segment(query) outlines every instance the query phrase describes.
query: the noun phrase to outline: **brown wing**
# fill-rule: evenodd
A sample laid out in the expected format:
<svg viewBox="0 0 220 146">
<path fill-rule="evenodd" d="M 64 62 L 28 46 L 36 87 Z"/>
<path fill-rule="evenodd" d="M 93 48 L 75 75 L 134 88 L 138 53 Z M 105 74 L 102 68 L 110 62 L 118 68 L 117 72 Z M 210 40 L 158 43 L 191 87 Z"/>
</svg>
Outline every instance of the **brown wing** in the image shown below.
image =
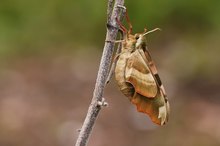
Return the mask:
<svg viewBox="0 0 220 146">
<path fill-rule="evenodd" d="M 166 95 L 158 74 L 155 66 L 151 59 L 150 54 L 140 49 L 137 49 L 137 50 L 133 52 L 127 62 L 126 71 L 125 73 L 126 81 L 130 83 L 134 86 L 135 90 L 135 95 L 131 98 L 131 102 L 137 106 L 137 110 L 144 113 L 148 114 L 153 122 L 159 125 L 164 125 L 168 120 L 170 108 L 169 110 L 169 103 L 166 97 Z"/>
<path fill-rule="evenodd" d="M 140 94 L 149 98 L 154 98 L 156 95 L 158 91 L 157 84 L 146 62 L 147 61 L 144 53 L 143 50 L 140 50 L 138 49 L 133 52 L 127 61 L 126 69 L 125 72 L 125 76 L 126 82 L 127 82 L 131 83 L 134 87 L 136 92 Z"/>
<path fill-rule="evenodd" d="M 156 67 L 154 62 L 153 61 L 149 52 L 147 48 L 146 47 L 144 53 L 143 57 L 145 60 L 152 74 L 153 75 L 156 82 L 158 86 L 158 88 L 159 86 L 161 91 L 162 89 L 162 93 L 165 97 L 167 96 L 163 85 L 162 84 L 161 80 Z"/>
<path fill-rule="evenodd" d="M 159 125 L 163 125 L 167 123 L 168 121 L 170 111 L 169 102 L 166 100 L 161 92 L 158 92 L 157 96 L 154 98 L 147 98 L 144 96 L 137 93 L 135 94 L 131 100 L 131 102 L 137 106 L 137 110 L 140 112 L 142 112 L 148 114 L 153 122 Z"/>
</svg>

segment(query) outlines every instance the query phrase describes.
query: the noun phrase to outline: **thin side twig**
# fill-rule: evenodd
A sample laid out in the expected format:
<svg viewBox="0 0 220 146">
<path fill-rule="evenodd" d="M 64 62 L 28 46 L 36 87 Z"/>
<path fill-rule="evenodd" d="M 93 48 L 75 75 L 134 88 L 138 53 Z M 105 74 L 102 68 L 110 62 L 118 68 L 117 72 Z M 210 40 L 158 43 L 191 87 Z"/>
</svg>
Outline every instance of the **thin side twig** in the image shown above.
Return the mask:
<svg viewBox="0 0 220 146">
<path fill-rule="evenodd" d="M 106 41 L 104 47 L 102 56 L 96 81 L 95 88 L 93 93 L 93 97 L 90 105 L 85 119 L 77 140 L 75 146 L 86 146 L 87 143 L 93 127 L 96 119 L 98 115 L 101 108 L 102 107 L 98 104 L 101 100 L 102 101 L 105 84 L 108 74 L 109 69 L 111 64 L 111 61 L 114 49 L 114 42 Z M 117 36 L 118 31 L 117 26 L 116 18 L 120 18 L 120 8 L 116 6 L 120 5 L 124 6 L 124 0 L 115 0 L 114 7 L 113 9 L 113 0 L 109 0 L 107 11 L 108 16 L 107 17 L 107 26 L 114 26 L 112 27 L 107 27 L 106 40 L 115 40 Z"/>
</svg>

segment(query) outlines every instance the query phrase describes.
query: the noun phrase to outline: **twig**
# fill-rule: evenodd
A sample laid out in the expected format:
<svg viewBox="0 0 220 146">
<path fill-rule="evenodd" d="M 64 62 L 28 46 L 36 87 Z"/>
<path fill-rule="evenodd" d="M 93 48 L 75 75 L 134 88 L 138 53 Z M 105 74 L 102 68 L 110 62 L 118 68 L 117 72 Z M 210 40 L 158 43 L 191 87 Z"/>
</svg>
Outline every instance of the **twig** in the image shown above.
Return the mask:
<svg viewBox="0 0 220 146">
<path fill-rule="evenodd" d="M 111 16 L 113 9 L 114 4 L 113 6 L 114 3 L 114 0 L 108 0 L 107 14 L 107 25 L 111 20 Z"/>
<path fill-rule="evenodd" d="M 106 41 L 104 47 L 102 56 L 98 73 L 95 88 L 93 93 L 93 97 L 90 105 L 85 119 L 77 140 L 75 146 L 86 146 L 87 143 L 93 127 L 96 119 L 101 108 L 100 104 L 100 101 L 102 101 L 105 84 L 108 73 L 110 67 L 112 56 L 114 49 L 114 42 Z M 107 19 L 107 29 L 106 40 L 115 40 L 117 36 L 118 30 L 116 20 L 116 18 L 120 18 L 120 8 L 116 6 L 120 5 L 124 6 L 124 0 L 115 0 L 114 7 L 115 8 L 112 8 L 113 4 L 113 0 L 109 0 L 108 2 L 108 6 L 107 13 L 108 14 Z M 114 27 L 109 27 L 109 26 L 113 26 Z"/>
<path fill-rule="evenodd" d="M 106 84 L 108 84 L 112 76 L 113 75 L 117 60 L 118 60 L 118 53 L 119 55 L 121 51 L 121 47 L 122 45 L 120 42 L 117 47 L 117 49 L 115 53 L 116 54 L 111 66 L 108 76 L 106 80 Z M 117 6 L 120 8 L 122 8 L 123 12 L 122 10 L 121 16 L 120 19 L 121 17 L 120 21 L 122 21 L 124 17 L 126 10 L 125 8 L 124 10 L 125 6 L 124 8 L 120 5 Z M 119 40 L 122 38 L 124 38 L 124 34 L 122 30 L 120 30 L 121 35 L 119 36 Z"/>
</svg>

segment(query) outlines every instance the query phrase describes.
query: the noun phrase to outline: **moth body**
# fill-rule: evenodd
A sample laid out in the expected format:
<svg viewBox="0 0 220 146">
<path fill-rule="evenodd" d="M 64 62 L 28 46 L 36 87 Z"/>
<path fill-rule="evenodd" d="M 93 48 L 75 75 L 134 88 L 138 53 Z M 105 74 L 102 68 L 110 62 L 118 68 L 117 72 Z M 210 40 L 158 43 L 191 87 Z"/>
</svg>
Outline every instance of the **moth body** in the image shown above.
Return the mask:
<svg viewBox="0 0 220 146">
<path fill-rule="evenodd" d="M 129 33 L 126 34 L 123 43 L 122 41 L 122 46 L 121 51 L 118 58 L 115 69 L 115 75 L 116 81 L 120 89 L 124 95 L 128 97 L 131 102 L 137 106 L 137 110 L 144 113 L 148 114 L 153 122 L 159 125 L 164 125 L 168 121 L 169 113 L 169 105 L 168 101 L 166 97 L 165 91 L 161 82 L 155 66 L 151 58 L 146 46 L 145 35 L 146 31 L 143 33 L 133 35 Z"/>
<path fill-rule="evenodd" d="M 118 85 L 120 89 L 125 96 L 129 97 L 129 98 L 133 96 L 134 92 L 134 88 L 133 87 L 130 83 L 126 82 L 125 75 L 125 71 L 127 63 L 127 61 L 131 54 L 132 53 L 126 50 L 125 49 L 123 53 L 122 51 L 122 53 L 119 57 L 116 65 L 115 72 L 115 77 Z"/>
</svg>

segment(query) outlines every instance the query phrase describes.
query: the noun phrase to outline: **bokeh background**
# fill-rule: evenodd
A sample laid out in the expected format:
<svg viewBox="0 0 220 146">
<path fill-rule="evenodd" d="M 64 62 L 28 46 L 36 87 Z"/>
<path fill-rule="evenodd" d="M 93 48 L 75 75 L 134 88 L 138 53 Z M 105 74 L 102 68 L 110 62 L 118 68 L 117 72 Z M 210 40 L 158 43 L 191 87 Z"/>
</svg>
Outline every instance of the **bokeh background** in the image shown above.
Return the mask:
<svg viewBox="0 0 220 146">
<path fill-rule="evenodd" d="M 106 12 L 107 0 L 96 1 L 80 0 L 1 0 L 0 9 L 0 137 L 0 146 L 69 146 L 74 145 L 80 128 L 84 120 L 91 100 L 105 38 Z M 199 146 L 220 146 L 220 80 L 219 76 L 220 66 L 220 0 L 154 0 L 150 1 L 142 0 L 135 1 L 131 0 L 126 0 L 125 4 L 127 8 L 135 32 L 142 32 L 144 27 L 151 29 L 159 27 L 164 31 L 153 33 L 147 36 L 148 46 L 155 61 L 170 101 L 171 107 L 171 114 L 169 123 L 165 126 L 159 127 L 153 124 L 148 117 L 137 112 L 135 108 L 120 92 L 114 80 L 105 88 L 105 97 L 110 106 L 101 111 L 89 142 L 89 146 Z"/>
</svg>

